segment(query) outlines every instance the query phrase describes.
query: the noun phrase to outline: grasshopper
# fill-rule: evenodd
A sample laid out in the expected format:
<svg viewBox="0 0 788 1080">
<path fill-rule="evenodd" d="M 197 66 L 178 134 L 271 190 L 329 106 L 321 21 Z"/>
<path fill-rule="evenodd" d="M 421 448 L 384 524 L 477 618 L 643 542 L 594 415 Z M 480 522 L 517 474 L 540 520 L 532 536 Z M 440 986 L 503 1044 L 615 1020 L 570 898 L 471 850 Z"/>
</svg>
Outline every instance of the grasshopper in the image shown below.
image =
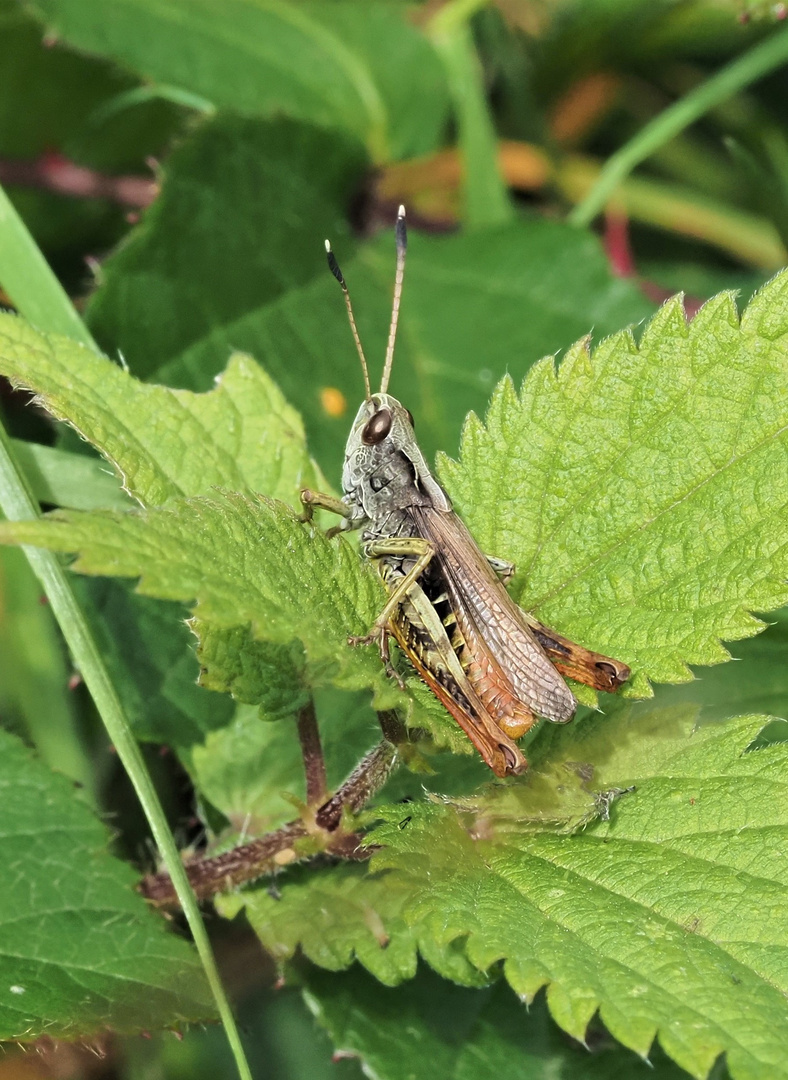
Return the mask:
<svg viewBox="0 0 788 1080">
<path fill-rule="evenodd" d="M 390 663 L 389 640 L 392 636 L 421 678 L 454 717 L 493 772 L 500 777 L 521 773 L 528 764 L 516 742 L 540 717 L 561 724 L 573 719 L 578 703 L 561 674 L 599 690 L 614 692 L 629 678 L 630 670 L 623 662 L 589 651 L 549 629 L 516 605 L 504 587 L 514 572 L 512 564 L 484 555 L 453 508 L 449 497 L 431 473 L 415 437 L 413 416 L 388 390 L 403 285 L 406 244 L 405 210 L 400 207 L 396 225 L 397 256 L 393 308 L 380 392 L 372 394 L 367 363 L 356 326 L 347 285 L 327 240 L 328 265 L 342 288 L 352 332 L 364 374 L 365 394 L 346 444 L 341 499 L 306 489 L 300 493 L 307 520 L 316 506 L 333 512 L 344 518 L 337 530 L 362 529 L 362 554 L 376 566 L 389 592 L 387 601 L 367 636 L 348 638 L 353 645 L 377 642 L 388 672 L 397 675 Z"/>
</svg>

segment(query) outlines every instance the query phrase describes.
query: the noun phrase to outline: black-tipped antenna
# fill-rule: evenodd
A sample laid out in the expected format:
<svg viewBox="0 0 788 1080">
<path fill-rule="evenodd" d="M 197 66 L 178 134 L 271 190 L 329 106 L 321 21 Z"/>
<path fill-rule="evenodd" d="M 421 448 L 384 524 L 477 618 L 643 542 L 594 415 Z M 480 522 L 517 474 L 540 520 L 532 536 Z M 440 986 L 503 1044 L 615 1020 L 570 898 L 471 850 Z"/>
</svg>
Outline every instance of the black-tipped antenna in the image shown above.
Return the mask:
<svg viewBox="0 0 788 1080">
<path fill-rule="evenodd" d="M 342 288 L 351 328 L 363 371 L 365 387 L 365 397 L 367 401 L 371 400 L 371 389 L 367 363 L 358 332 L 346 282 L 331 248 L 330 242 L 326 239 L 325 244 L 329 269 Z"/>
<path fill-rule="evenodd" d="M 397 257 L 392 315 L 383 371 L 380 393 L 387 393 L 392 366 L 402 291 L 407 243 L 407 232 L 405 222 L 405 207 L 400 204 L 395 228 Z"/>
</svg>

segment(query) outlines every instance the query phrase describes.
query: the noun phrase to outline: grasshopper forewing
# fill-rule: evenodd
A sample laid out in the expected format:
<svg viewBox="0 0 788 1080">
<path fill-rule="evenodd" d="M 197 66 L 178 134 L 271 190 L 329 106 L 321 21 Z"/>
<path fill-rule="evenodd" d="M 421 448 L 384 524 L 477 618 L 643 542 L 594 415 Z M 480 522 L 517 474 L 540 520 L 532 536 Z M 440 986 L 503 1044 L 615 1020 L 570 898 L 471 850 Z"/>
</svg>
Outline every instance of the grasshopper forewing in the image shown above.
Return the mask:
<svg viewBox="0 0 788 1080">
<path fill-rule="evenodd" d="M 305 490 L 302 495 L 307 517 L 317 504 L 344 516 L 342 528 L 362 528 L 362 552 L 378 567 L 390 595 L 369 635 L 352 643 L 377 641 L 388 664 L 388 637 L 392 635 L 420 676 L 461 726 L 488 765 L 499 776 L 519 774 L 527 765 L 516 741 L 541 717 L 560 724 L 572 719 L 578 703 L 559 672 L 596 689 L 613 692 L 625 682 L 631 673 L 625 664 L 583 648 L 542 625 L 514 603 L 488 557 L 483 554 L 430 471 L 416 441 L 411 413 L 387 392 L 402 288 L 406 240 L 403 207 L 397 221 L 397 265 L 392 319 L 380 393 L 371 394 L 368 372 L 345 282 L 327 242 L 329 266 L 342 287 L 354 338 L 364 370 L 366 395 L 352 427 L 346 448 L 342 500 Z"/>
</svg>

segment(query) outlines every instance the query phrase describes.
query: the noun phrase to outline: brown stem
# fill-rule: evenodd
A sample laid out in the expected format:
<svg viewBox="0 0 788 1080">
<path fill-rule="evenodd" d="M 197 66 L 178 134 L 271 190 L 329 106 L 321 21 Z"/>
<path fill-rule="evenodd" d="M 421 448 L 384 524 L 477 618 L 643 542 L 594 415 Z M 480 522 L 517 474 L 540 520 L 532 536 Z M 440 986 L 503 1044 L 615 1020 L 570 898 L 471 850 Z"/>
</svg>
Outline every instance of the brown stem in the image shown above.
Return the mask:
<svg viewBox="0 0 788 1080">
<path fill-rule="evenodd" d="M 291 851 L 294 859 L 295 853 L 292 848 L 293 842 L 307 835 L 307 828 L 301 820 L 295 820 L 274 831 L 243 845 L 221 854 L 187 864 L 185 869 L 191 885 L 198 899 L 204 900 L 218 892 L 225 891 L 270 872 L 276 864 L 276 856 Z M 160 906 L 178 906 L 179 902 L 170 877 L 166 872 L 147 875 L 140 884 L 139 889 L 143 896 Z M 290 858 L 281 862 L 294 861 Z"/>
<path fill-rule="evenodd" d="M 150 205 L 158 193 L 158 185 L 155 180 L 142 176 L 109 176 L 75 164 L 59 154 L 49 152 L 34 160 L 0 160 L 0 184 L 39 188 L 78 198 L 104 198 L 128 207 L 141 208 Z"/>
<path fill-rule="evenodd" d="M 371 851 L 361 846 L 361 838 L 355 833 L 340 828 L 345 806 L 352 813 L 358 812 L 383 786 L 397 761 L 397 748 L 386 739 L 365 756 L 334 795 L 317 810 L 312 829 L 305 820 L 295 820 L 259 838 L 224 853 L 187 864 L 185 870 L 197 897 L 203 900 L 215 894 L 252 881 L 301 857 L 296 842 L 309 836 L 322 837 L 324 850 L 339 857 L 356 859 L 368 857 Z M 157 906 L 176 907 L 178 902 L 170 877 L 166 872 L 147 875 L 139 885 L 140 892 Z"/>
<path fill-rule="evenodd" d="M 377 715 L 383 736 L 390 743 L 397 746 L 408 741 L 408 732 L 406 727 L 395 710 L 384 710 L 378 712 Z"/>
<path fill-rule="evenodd" d="M 320 804 L 327 795 L 327 785 L 325 763 L 322 750 L 318 725 L 313 701 L 311 700 L 299 711 L 297 723 L 306 780 L 306 799 L 309 806 Z"/>
<path fill-rule="evenodd" d="M 334 832 L 340 826 L 343 811 L 346 807 L 352 813 L 358 812 L 382 788 L 389 776 L 396 762 L 397 752 L 396 746 L 384 739 L 363 758 L 336 793 L 317 810 L 315 817 L 316 824 L 328 832 Z"/>
</svg>

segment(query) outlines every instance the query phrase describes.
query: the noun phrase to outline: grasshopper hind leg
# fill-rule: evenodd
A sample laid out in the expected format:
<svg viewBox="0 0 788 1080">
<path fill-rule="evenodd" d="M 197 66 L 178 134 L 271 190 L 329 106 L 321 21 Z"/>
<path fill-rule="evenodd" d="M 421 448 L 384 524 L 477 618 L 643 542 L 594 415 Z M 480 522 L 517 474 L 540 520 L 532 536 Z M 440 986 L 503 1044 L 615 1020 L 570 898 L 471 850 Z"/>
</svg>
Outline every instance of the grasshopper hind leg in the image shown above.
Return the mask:
<svg viewBox="0 0 788 1080">
<path fill-rule="evenodd" d="M 506 586 L 512 579 L 516 571 L 516 565 L 508 561 L 492 556 L 486 554 L 485 558 L 502 583 Z"/>
<path fill-rule="evenodd" d="M 372 540 L 365 545 L 364 552 L 367 558 L 376 562 L 388 556 L 396 558 L 415 558 L 415 564 L 402 578 L 392 590 L 385 605 L 368 634 L 348 637 L 348 642 L 352 645 L 370 644 L 376 641 L 380 642 L 386 634 L 389 621 L 403 600 L 429 564 L 434 554 L 434 548 L 429 542 L 419 537 L 396 537 L 386 539 Z"/>
</svg>

